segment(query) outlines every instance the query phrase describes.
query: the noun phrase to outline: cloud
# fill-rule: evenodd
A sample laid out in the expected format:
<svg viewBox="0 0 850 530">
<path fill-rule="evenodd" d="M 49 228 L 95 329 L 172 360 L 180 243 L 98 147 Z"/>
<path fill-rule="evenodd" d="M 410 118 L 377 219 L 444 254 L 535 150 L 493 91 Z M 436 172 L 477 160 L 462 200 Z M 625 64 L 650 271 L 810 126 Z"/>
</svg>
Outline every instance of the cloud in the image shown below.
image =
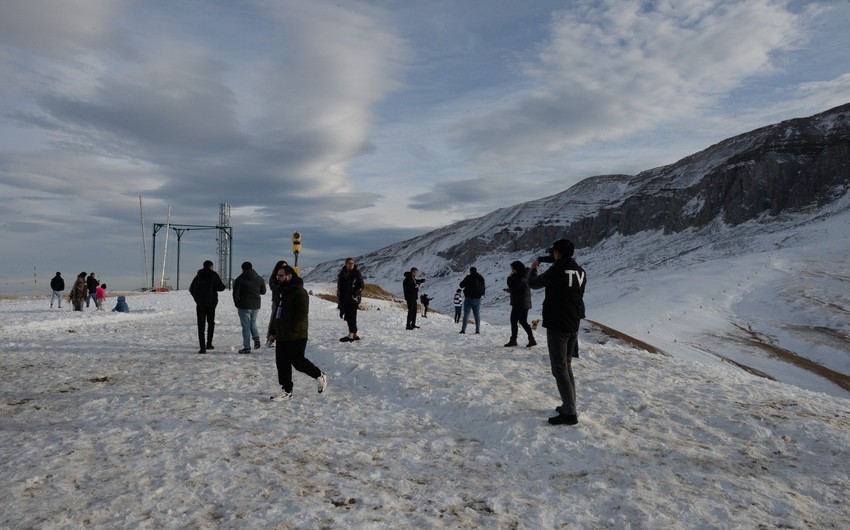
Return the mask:
<svg viewBox="0 0 850 530">
<path fill-rule="evenodd" d="M 473 156 L 491 160 L 525 160 L 565 153 L 593 140 L 615 139 L 663 123 L 696 117 L 749 78 L 774 71 L 771 54 L 795 46 L 802 37 L 794 15 L 784 8 L 785 3 L 766 0 L 727 2 L 692 1 L 672 3 L 625 2 L 612 0 L 600 2 L 584 2 L 556 14 L 550 26 L 551 36 L 541 47 L 537 61 L 524 64 L 529 86 L 487 110 L 464 116 L 457 123 L 456 141 Z"/>
</svg>

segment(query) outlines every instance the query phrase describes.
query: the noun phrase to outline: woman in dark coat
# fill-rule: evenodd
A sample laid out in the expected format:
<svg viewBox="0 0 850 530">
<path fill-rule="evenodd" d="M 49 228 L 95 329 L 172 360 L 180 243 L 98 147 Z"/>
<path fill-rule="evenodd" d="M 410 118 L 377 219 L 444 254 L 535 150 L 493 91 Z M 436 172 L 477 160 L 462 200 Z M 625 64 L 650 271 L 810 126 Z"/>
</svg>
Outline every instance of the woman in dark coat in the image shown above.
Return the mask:
<svg viewBox="0 0 850 530">
<path fill-rule="evenodd" d="M 532 306 L 530 290 L 527 277 L 527 269 L 521 261 L 516 261 L 511 264 L 511 272 L 507 280 L 507 287 L 506 291 L 510 293 L 511 315 L 510 313 L 511 335 L 510 340 L 503 346 L 508 347 L 517 346 L 518 325 L 521 325 L 527 334 L 528 338 L 528 342 L 527 347 L 531 347 L 536 345 L 532 330 L 527 321 L 528 312 Z"/>
<path fill-rule="evenodd" d="M 347 323 L 349 332 L 347 336 L 341 338 L 339 342 L 351 342 L 361 339 L 357 334 L 357 314 L 364 284 L 362 276 L 360 272 L 356 267 L 355 260 L 350 257 L 346 259 L 345 264 L 339 274 L 338 278 L 337 293 L 338 303 L 341 315 Z"/>
<path fill-rule="evenodd" d="M 284 401 L 291 399 L 293 388 L 292 367 L 316 380 L 318 392 L 322 394 L 327 384 L 327 377 L 321 370 L 305 357 L 306 345 L 308 338 L 309 295 L 303 286 L 303 280 L 297 275 L 292 267 L 285 265 L 278 272 L 276 276 L 280 284 L 280 301 L 273 325 L 273 334 L 272 338 L 275 342 L 276 363 L 278 374 L 278 381 L 281 386 L 281 393 L 270 397 L 274 401 Z"/>
<path fill-rule="evenodd" d="M 274 334 L 273 324 L 275 319 L 275 314 L 280 302 L 280 282 L 276 276 L 282 267 L 289 264 L 284 260 L 280 260 L 275 265 L 268 281 L 268 287 L 272 294 L 272 298 L 271 311 L 267 333 L 267 341 L 266 346 L 271 347 L 273 343 L 272 337 Z"/>
</svg>

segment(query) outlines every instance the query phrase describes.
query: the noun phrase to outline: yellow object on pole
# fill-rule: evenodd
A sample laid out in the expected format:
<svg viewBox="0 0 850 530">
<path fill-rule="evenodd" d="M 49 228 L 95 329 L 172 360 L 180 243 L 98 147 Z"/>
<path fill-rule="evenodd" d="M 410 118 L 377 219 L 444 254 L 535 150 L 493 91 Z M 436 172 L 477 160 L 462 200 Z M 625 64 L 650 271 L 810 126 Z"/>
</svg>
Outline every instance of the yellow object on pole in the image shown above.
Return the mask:
<svg viewBox="0 0 850 530">
<path fill-rule="evenodd" d="M 295 270 L 296 274 L 300 276 L 298 264 L 298 255 L 300 254 L 302 237 L 300 233 L 297 231 L 292 234 L 292 249 L 294 257 L 294 262 L 293 269 Z"/>
</svg>

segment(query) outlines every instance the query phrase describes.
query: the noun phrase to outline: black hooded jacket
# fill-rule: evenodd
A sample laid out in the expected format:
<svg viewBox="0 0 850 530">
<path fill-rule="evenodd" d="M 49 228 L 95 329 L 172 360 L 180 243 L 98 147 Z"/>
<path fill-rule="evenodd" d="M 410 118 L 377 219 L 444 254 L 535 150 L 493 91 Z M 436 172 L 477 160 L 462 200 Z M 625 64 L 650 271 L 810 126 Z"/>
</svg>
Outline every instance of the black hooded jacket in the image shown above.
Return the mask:
<svg viewBox="0 0 850 530">
<path fill-rule="evenodd" d="M 535 270 L 531 270 L 528 281 L 529 286 L 533 289 L 545 288 L 545 298 L 542 305 L 542 326 L 548 328 L 570 333 L 577 332 L 581 319 L 585 317 L 585 309 L 583 296 L 587 280 L 585 271 L 571 258 L 562 258 L 553 263 L 544 273 L 540 274 Z"/>
<path fill-rule="evenodd" d="M 201 268 L 197 273 L 190 286 L 189 291 L 197 305 L 217 305 L 218 299 L 218 292 L 222 291 L 226 288 L 217 272 L 211 269 Z"/>
</svg>

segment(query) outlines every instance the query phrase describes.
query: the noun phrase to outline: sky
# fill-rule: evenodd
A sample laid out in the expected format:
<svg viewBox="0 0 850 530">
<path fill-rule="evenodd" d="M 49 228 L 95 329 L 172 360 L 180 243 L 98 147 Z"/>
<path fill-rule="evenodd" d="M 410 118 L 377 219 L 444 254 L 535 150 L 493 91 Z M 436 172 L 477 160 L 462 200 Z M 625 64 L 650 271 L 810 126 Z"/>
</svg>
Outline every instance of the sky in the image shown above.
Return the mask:
<svg viewBox="0 0 850 530">
<path fill-rule="evenodd" d="M 340 343 L 347 330 L 334 302 L 311 296 L 307 357 L 327 375 L 328 385 L 320 395 L 312 378 L 295 371 L 290 401 L 269 401 L 279 390 L 273 350 L 265 347 L 240 356 L 241 334 L 235 308 L 220 303 L 213 349 L 199 356 L 192 297 L 183 291 L 127 295 L 130 314 L 110 312 L 116 298 L 108 297 L 105 311 L 48 308 L 48 298 L 0 299 L 0 460 L 0 528 L 93 528 L 359 528 L 673 529 L 846 528 L 850 513 L 850 401 L 756 376 L 728 362 L 693 362 L 632 347 L 585 324 L 580 332 L 580 357 L 573 360 L 579 424 L 554 427 L 547 422 L 559 400 L 541 329 L 536 330 L 538 347 L 502 347 L 510 333 L 506 308 L 498 318 L 489 313 L 478 334 L 459 335 L 451 314 L 430 312 L 413 332 L 403 329 L 407 310 L 393 302 L 365 297 L 358 315 L 358 342 Z M 716 293 L 713 282 L 696 282 L 693 289 L 705 296 Z M 306 283 L 315 294 L 334 291 L 334 285 Z M 268 297 L 264 297 L 260 320 L 269 318 Z M 533 294 L 536 309 L 543 295 Z"/>
<path fill-rule="evenodd" d="M 153 224 L 169 221 L 178 225 L 216 226 L 221 202 L 230 204 L 234 270 L 246 259 L 267 274 L 278 259 L 292 259 L 291 234 L 302 233 L 301 266 L 359 255 L 460 220 L 562 191 L 590 175 L 637 172 L 673 162 L 726 138 L 785 119 L 807 116 L 847 102 L 850 91 L 850 2 L 843 0 L 813 2 L 772 0 L 647 2 L 627 1 L 336 1 L 308 0 L 207 1 L 33 0 L 0 3 L 0 195 L 0 226 L 5 253 L 0 261 L 0 291 L 42 288 L 57 270 L 68 278 L 86 270 L 124 290 L 158 282 L 161 273 L 176 287 L 176 231 L 160 230 L 153 250 Z M 215 230 L 184 232 L 180 247 L 180 287 L 185 288 L 203 259 L 215 259 Z M 166 232 L 170 241 L 164 274 L 161 268 Z"/>
</svg>

